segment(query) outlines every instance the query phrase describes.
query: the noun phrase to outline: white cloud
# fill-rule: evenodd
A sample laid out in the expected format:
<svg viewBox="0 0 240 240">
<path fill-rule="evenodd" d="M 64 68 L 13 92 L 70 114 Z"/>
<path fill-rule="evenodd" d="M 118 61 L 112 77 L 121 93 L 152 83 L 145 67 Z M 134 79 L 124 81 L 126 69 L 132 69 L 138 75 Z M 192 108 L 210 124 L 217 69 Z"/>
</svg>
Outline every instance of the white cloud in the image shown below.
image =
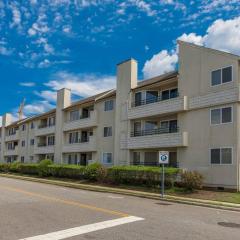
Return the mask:
<svg viewBox="0 0 240 240">
<path fill-rule="evenodd" d="M 214 22 L 208 28 L 205 35 L 202 36 L 195 33 L 183 34 L 178 38 L 180 40 L 207 47 L 240 55 L 240 17 L 233 18 L 235 19 L 225 20 L 219 19 Z M 175 69 L 176 64 L 178 60 L 177 51 L 178 53 L 176 46 L 170 53 L 166 50 L 161 50 L 158 54 L 154 55 L 151 59 L 146 61 L 143 69 L 144 77 L 147 78 L 162 74 L 163 73 L 171 71 Z"/>
<path fill-rule="evenodd" d="M 46 68 L 50 66 L 51 64 L 51 62 L 47 59 L 45 59 L 39 63 L 38 66 L 40 68 Z"/>
<path fill-rule="evenodd" d="M 170 53 L 166 50 L 163 50 L 158 53 L 159 54 L 154 55 L 151 59 L 146 61 L 143 69 L 143 73 L 145 78 L 150 78 L 155 76 L 160 75 L 167 72 L 173 71 L 178 60 L 178 58 L 176 52 Z"/>
<path fill-rule="evenodd" d="M 152 10 L 151 6 L 152 5 L 143 0 L 129 0 L 129 2 L 136 6 L 138 9 L 144 12 L 149 16 L 153 16 L 156 15 L 156 11 L 154 10 Z"/>
<path fill-rule="evenodd" d="M 196 33 L 192 33 L 188 34 L 185 33 L 181 35 L 178 39 L 184 41 L 198 45 L 203 45 L 203 37 L 199 35 L 196 35 Z"/>
<path fill-rule="evenodd" d="M 207 34 L 203 37 L 204 45 L 208 47 L 233 53 L 240 55 L 240 17 L 239 17 L 225 21 L 221 19 L 216 20 L 207 30 Z"/>
<path fill-rule="evenodd" d="M 14 27 L 15 26 L 20 27 L 21 25 L 21 13 L 17 6 L 13 5 L 11 5 L 12 15 L 12 24 L 11 22 L 10 27 Z"/>
<path fill-rule="evenodd" d="M 34 102 L 30 104 L 25 105 L 24 110 L 24 114 L 28 116 L 31 115 L 40 114 L 45 112 L 49 110 L 54 108 L 55 106 L 51 104 L 47 101 L 36 101 L 38 102 Z"/>
<path fill-rule="evenodd" d="M 49 102 L 56 102 L 57 96 L 57 95 L 56 91 L 45 90 L 43 91 L 39 91 L 41 92 L 35 91 L 34 93 L 38 96 Z"/>
<path fill-rule="evenodd" d="M 0 128 L 2 125 L 2 116 L 0 116 Z"/>
<path fill-rule="evenodd" d="M 18 84 L 21 86 L 28 87 L 32 87 L 36 85 L 34 82 L 22 82 Z"/>
<path fill-rule="evenodd" d="M 116 80 L 115 76 L 98 76 L 94 74 L 75 74 L 67 72 L 57 72 L 49 82 L 45 84 L 46 86 L 51 88 L 51 91 L 56 91 L 62 88 L 67 88 L 71 89 L 73 93 L 79 96 L 85 97 L 93 95 L 116 87 Z"/>
<path fill-rule="evenodd" d="M 10 56 L 13 52 L 13 50 L 8 48 L 4 46 L 1 46 L 0 44 L 0 55 Z"/>
</svg>

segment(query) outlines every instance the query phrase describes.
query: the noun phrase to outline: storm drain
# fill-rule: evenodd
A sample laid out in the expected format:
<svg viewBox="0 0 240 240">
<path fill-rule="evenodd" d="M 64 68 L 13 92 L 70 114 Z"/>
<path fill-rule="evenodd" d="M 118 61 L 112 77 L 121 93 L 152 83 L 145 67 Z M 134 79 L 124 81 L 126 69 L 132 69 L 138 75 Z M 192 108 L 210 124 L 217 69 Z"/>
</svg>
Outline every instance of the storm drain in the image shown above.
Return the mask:
<svg viewBox="0 0 240 240">
<path fill-rule="evenodd" d="M 226 222 L 218 222 L 218 225 L 225 227 L 236 228 L 240 228 L 240 224 L 236 223 Z"/>
</svg>

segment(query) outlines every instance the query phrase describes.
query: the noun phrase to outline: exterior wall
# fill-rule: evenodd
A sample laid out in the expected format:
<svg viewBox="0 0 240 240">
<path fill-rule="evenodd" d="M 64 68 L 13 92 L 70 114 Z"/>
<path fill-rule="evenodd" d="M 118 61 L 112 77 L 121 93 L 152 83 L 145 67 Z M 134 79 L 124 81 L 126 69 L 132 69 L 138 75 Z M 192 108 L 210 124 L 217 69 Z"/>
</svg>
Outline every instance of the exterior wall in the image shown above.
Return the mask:
<svg viewBox="0 0 240 240">
<path fill-rule="evenodd" d="M 182 43 L 180 43 L 179 50 L 179 90 L 181 95 L 187 95 L 189 99 L 189 111 L 186 113 L 179 113 L 178 118 L 182 130 L 188 132 L 189 138 L 189 146 L 186 148 L 178 148 L 178 155 L 180 167 L 201 172 L 204 176 L 206 185 L 213 186 L 222 186 L 239 189 L 239 162 L 238 158 L 239 154 L 239 103 L 239 75 L 238 60 L 234 57 L 215 51 Z M 216 147 L 233 147 L 233 162 L 229 165 L 212 165 L 210 162 L 210 149 Z M 220 106 L 233 106 L 233 122 L 225 124 L 211 125 L 210 120 L 210 109 Z M 211 71 L 228 66 L 233 66 L 233 81 L 217 86 L 211 86 Z"/>
<path fill-rule="evenodd" d="M 114 144 L 114 140 L 116 132 L 115 122 L 116 102 L 115 98 L 107 98 L 100 101 L 99 101 L 95 104 L 95 108 L 98 114 L 98 126 L 95 131 L 96 133 L 97 150 L 96 157 L 96 161 L 101 162 L 102 162 L 102 159 L 103 153 L 112 153 L 113 160 L 114 158 L 115 160 Z M 109 111 L 104 111 L 104 105 L 106 100 L 112 100 L 114 101 L 113 110 Z M 112 127 L 112 136 L 106 137 L 104 137 L 104 127 Z"/>
</svg>

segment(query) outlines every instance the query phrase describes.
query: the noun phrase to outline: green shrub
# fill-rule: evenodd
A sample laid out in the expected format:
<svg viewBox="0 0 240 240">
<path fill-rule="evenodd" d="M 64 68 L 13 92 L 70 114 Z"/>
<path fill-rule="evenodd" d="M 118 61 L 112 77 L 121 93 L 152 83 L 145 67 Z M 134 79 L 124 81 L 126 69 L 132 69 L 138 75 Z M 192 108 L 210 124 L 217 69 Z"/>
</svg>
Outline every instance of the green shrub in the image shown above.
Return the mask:
<svg viewBox="0 0 240 240">
<path fill-rule="evenodd" d="M 0 172 L 6 173 L 10 171 L 10 164 L 8 163 L 1 163 L 0 166 Z"/>
<path fill-rule="evenodd" d="M 157 187 L 160 185 L 161 179 L 161 169 L 158 167 L 135 166 L 115 166 L 108 169 L 108 179 L 111 183 L 118 184 L 142 185 L 145 185 L 151 187 Z M 176 181 L 176 177 L 179 171 L 179 169 L 175 168 L 165 168 L 165 185 L 171 187 L 169 186 L 173 186 L 175 181 Z"/>
<path fill-rule="evenodd" d="M 93 163 L 85 167 L 85 178 L 91 181 L 95 181 L 99 179 L 98 178 L 99 169 L 103 167 L 102 166 L 100 163 Z"/>
<path fill-rule="evenodd" d="M 203 176 L 201 174 L 196 171 L 183 171 L 181 174 L 181 185 L 188 190 L 191 191 L 198 189 L 201 189 L 203 184 Z"/>
<path fill-rule="evenodd" d="M 9 167 L 9 171 L 12 172 L 16 173 L 20 172 L 20 170 L 21 162 L 17 161 L 16 161 L 12 163 L 11 163 Z"/>
<path fill-rule="evenodd" d="M 39 164 L 35 164 L 34 163 L 30 164 L 21 164 L 19 168 L 19 172 L 22 174 L 34 175 L 38 175 L 39 173 Z"/>
<path fill-rule="evenodd" d="M 47 159 L 40 161 L 40 163 L 38 165 L 38 174 L 40 177 L 44 177 L 49 175 L 48 170 L 48 166 L 52 164 L 52 161 L 48 159 Z"/>
<path fill-rule="evenodd" d="M 54 164 L 48 166 L 48 173 L 50 176 L 62 178 L 79 179 L 84 179 L 85 173 L 85 168 L 84 166 L 72 165 L 58 165 Z"/>
</svg>

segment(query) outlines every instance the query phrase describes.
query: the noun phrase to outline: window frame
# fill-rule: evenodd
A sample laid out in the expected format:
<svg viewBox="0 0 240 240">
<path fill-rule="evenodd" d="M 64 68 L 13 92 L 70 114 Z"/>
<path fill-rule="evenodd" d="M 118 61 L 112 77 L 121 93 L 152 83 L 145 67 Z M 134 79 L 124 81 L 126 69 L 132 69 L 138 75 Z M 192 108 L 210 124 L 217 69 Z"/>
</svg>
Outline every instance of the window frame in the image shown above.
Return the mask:
<svg viewBox="0 0 240 240">
<path fill-rule="evenodd" d="M 114 99 L 107 99 L 109 100 L 105 100 L 104 103 L 104 112 L 109 112 L 114 110 Z M 112 102 L 112 108 L 108 109 L 109 108 L 106 108 L 110 106 L 110 102 Z"/>
<path fill-rule="evenodd" d="M 209 150 L 209 162 L 211 166 L 228 166 L 233 165 L 233 147 L 231 146 L 224 146 L 222 147 L 211 147 Z M 220 163 L 218 164 L 212 164 L 211 159 L 211 150 L 213 150 L 214 149 L 220 149 Z M 231 149 L 231 163 L 222 163 L 222 149 Z"/>
<path fill-rule="evenodd" d="M 210 109 L 210 125 L 213 126 L 226 124 L 230 124 L 233 123 L 233 107 L 231 104 L 230 106 L 226 106 L 213 108 Z M 231 108 L 231 120 L 232 121 L 228 122 L 223 123 L 222 120 L 222 109 L 223 109 L 226 108 Z M 216 109 L 220 109 L 220 123 L 212 123 L 212 110 L 218 110 Z"/>
<path fill-rule="evenodd" d="M 108 137 L 112 137 L 113 135 L 113 130 L 112 126 L 104 126 L 103 131 L 103 136 L 104 138 Z M 107 135 L 105 136 L 105 129 L 110 129 L 111 129 L 110 133 L 111 131 L 111 135 L 108 135 L 109 134 L 109 130 L 107 131 Z"/>
<path fill-rule="evenodd" d="M 229 65 L 227 66 L 211 70 L 211 79 L 210 83 L 211 87 L 214 87 L 223 85 L 233 82 L 233 65 Z M 223 80 L 222 71 L 223 69 L 231 67 L 231 75 L 232 77 L 231 81 L 223 83 L 222 78 Z M 221 83 L 219 84 L 213 85 L 212 82 L 212 72 L 220 70 L 221 72 Z"/>
<path fill-rule="evenodd" d="M 105 165 L 112 165 L 113 163 L 113 153 L 111 152 L 103 152 L 102 155 L 102 163 Z M 104 154 L 111 154 L 111 163 L 105 163 L 104 160 Z"/>
</svg>

